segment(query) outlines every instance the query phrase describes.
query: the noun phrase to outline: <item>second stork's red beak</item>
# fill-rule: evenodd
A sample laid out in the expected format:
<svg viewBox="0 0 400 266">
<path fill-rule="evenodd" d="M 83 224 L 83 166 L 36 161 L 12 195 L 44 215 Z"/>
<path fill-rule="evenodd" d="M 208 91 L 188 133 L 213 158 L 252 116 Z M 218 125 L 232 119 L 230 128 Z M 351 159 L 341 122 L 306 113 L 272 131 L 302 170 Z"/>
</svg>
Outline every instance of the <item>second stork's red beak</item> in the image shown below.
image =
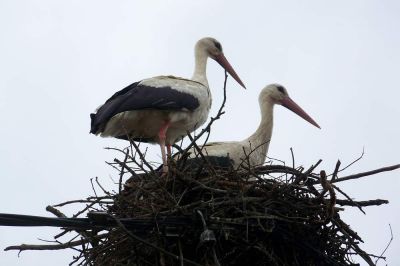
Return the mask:
<svg viewBox="0 0 400 266">
<path fill-rule="evenodd" d="M 225 54 L 220 54 L 215 57 L 215 60 L 231 75 L 242 87 L 246 89 L 245 85 L 243 83 L 237 74 L 224 55 Z"/>
<path fill-rule="evenodd" d="M 280 101 L 280 104 L 292 111 L 316 127 L 320 128 L 320 127 L 305 111 L 288 96 L 285 97 L 285 98 Z"/>
</svg>

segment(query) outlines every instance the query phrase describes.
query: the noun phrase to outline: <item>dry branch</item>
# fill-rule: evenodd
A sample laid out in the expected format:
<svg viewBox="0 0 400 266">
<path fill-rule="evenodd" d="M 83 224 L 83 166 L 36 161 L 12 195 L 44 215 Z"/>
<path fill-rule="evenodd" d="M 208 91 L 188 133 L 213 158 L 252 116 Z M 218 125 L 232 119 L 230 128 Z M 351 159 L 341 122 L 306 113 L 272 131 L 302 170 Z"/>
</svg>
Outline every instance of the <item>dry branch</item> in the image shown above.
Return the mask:
<svg viewBox="0 0 400 266">
<path fill-rule="evenodd" d="M 354 179 L 360 178 L 362 177 L 374 175 L 382 172 L 391 171 L 395 170 L 400 168 L 400 164 L 395 164 L 397 165 L 387 166 L 389 167 L 384 167 L 370 171 L 366 172 L 359 173 L 347 176 L 333 180 L 332 183 L 335 183 L 349 180 Z"/>
</svg>

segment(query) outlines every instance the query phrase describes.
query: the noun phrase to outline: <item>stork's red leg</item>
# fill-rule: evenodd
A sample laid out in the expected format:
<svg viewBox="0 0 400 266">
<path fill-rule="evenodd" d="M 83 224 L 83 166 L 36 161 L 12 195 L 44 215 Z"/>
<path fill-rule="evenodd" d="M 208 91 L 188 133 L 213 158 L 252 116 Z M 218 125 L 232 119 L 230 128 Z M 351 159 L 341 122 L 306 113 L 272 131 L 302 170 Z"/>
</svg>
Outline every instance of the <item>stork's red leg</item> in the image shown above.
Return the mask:
<svg viewBox="0 0 400 266">
<path fill-rule="evenodd" d="M 167 120 L 162 127 L 160 129 L 158 133 L 158 137 L 159 137 L 161 151 L 163 163 L 163 172 L 164 174 L 168 172 L 168 164 L 165 149 L 166 144 L 165 146 L 166 133 L 170 124 L 169 120 L 168 122 Z"/>
</svg>

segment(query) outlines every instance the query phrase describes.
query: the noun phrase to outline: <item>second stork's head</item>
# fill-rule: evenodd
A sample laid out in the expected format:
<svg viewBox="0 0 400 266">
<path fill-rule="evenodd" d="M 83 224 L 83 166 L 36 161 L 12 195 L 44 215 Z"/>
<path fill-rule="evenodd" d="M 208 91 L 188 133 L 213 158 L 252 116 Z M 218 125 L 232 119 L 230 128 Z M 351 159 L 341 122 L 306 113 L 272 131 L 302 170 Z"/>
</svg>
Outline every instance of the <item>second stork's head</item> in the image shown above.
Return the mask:
<svg viewBox="0 0 400 266">
<path fill-rule="evenodd" d="M 277 84 L 270 84 L 265 87 L 261 92 L 259 98 L 260 105 L 262 106 L 264 102 L 268 101 L 277 104 L 281 105 L 292 111 L 313 125 L 319 128 L 321 128 L 302 108 L 290 98 L 286 89 L 286 88 L 281 85 Z"/>
<path fill-rule="evenodd" d="M 220 43 L 215 39 L 210 37 L 206 37 L 201 39 L 196 43 L 195 47 L 195 51 L 196 59 L 209 57 L 218 62 L 243 88 L 246 88 L 244 84 L 239 77 L 233 68 L 224 55 L 222 47 Z"/>
</svg>

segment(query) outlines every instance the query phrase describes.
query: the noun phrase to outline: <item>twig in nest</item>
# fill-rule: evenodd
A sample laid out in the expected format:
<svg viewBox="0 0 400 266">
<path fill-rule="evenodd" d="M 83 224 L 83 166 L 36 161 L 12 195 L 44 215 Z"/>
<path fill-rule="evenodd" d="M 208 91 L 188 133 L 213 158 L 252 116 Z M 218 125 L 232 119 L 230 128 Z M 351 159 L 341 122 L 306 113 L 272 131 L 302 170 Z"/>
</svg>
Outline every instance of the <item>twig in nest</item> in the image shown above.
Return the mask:
<svg viewBox="0 0 400 266">
<path fill-rule="evenodd" d="M 375 262 L 375 266 L 376 265 L 379 259 L 386 259 L 383 256 L 391 244 L 393 240 L 393 234 L 391 226 L 391 224 L 389 224 L 390 234 L 391 236 L 389 241 L 387 245 L 379 257 L 378 256 Z"/>
<path fill-rule="evenodd" d="M 205 157 L 202 151 L 202 148 L 199 148 L 192 136 L 191 137 L 190 132 L 187 132 L 187 135 L 193 145 L 195 149 L 198 154 L 206 164 L 209 170 L 212 174 L 214 177 L 216 174 L 216 173 L 213 166 L 210 163 L 207 157 Z"/>
<path fill-rule="evenodd" d="M 384 204 L 388 204 L 389 202 L 388 200 L 384 200 L 380 199 L 364 201 L 345 200 L 341 199 L 337 199 L 336 202 L 336 204 L 343 206 L 363 207 L 372 206 L 378 206 Z"/>
<path fill-rule="evenodd" d="M 338 187 L 332 184 L 330 185 L 335 189 L 341 194 L 347 198 L 348 200 L 354 204 L 354 206 L 358 207 L 358 208 L 363 214 L 367 214 L 365 212 L 359 204 L 358 206 L 358 203 L 353 201 L 350 196 L 349 196 L 343 191 Z"/>
<path fill-rule="evenodd" d="M 55 208 L 54 207 L 49 205 L 49 206 L 46 207 L 46 211 L 47 211 L 53 214 L 57 217 L 66 218 L 67 216 L 59 210 Z"/>
<path fill-rule="evenodd" d="M 322 188 L 323 186 L 324 191 L 329 191 L 330 197 L 330 201 L 328 206 L 327 207 L 327 219 L 331 219 L 333 217 L 334 213 L 334 209 L 336 202 L 336 195 L 334 190 L 332 186 L 328 180 L 327 181 L 327 177 L 325 171 L 322 170 L 320 173 L 321 182 Z"/>
<path fill-rule="evenodd" d="M 301 175 L 297 176 L 293 183 L 294 184 L 298 184 L 302 181 L 306 180 L 309 176 L 319 165 L 322 161 L 321 159 L 319 160 L 318 160 L 316 164 L 311 166 L 310 168 Z"/>
<path fill-rule="evenodd" d="M 294 148 L 290 147 L 292 162 L 292 168 L 295 168 L 295 159 L 293 149 Z"/>
<path fill-rule="evenodd" d="M 359 173 L 347 176 L 333 180 L 332 183 L 335 183 L 359 178 L 367 176 L 374 175 L 378 173 L 389 171 L 392 171 L 400 168 L 400 164 L 395 164 L 397 165 L 387 166 L 389 167 L 384 167 L 370 171 L 366 172 Z"/>
<path fill-rule="evenodd" d="M 338 160 L 335 167 L 334 171 L 331 178 L 331 182 L 337 178 L 337 175 L 341 164 L 340 160 Z"/>
<path fill-rule="evenodd" d="M 51 245 L 35 245 L 25 244 L 14 246 L 10 246 L 5 248 L 4 251 L 15 250 L 21 251 L 30 250 L 58 250 L 70 248 L 82 245 L 83 244 L 89 243 L 89 239 L 82 239 L 80 240 L 63 243 Z M 108 233 L 104 233 L 106 234 L 96 235 L 98 236 L 92 236 L 92 238 L 98 239 L 102 239 L 108 235 Z"/>
<path fill-rule="evenodd" d="M 341 172 L 345 170 L 357 162 L 363 158 L 365 151 L 364 152 L 364 147 L 363 147 L 361 155 L 349 164 L 343 168 L 337 171 L 340 172 Z"/>
<path fill-rule="evenodd" d="M 135 150 L 139 156 L 142 162 L 149 168 L 152 173 L 154 172 L 154 171 L 153 167 L 149 164 L 145 158 L 145 157 L 141 151 L 138 146 L 135 142 L 136 141 L 134 141 L 130 139 L 131 146 L 132 145 L 135 149 Z"/>
<path fill-rule="evenodd" d="M 124 174 L 124 170 L 126 166 L 127 161 L 129 157 L 129 149 L 127 149 L 123 163 L 122 162 L 119 178 L 118 188 L 119 194 L 122 192 L 122 186 L 123 188 L 122 181 Z M 117 162 L 119 162 L 118 160 Z"/>
</svg>

